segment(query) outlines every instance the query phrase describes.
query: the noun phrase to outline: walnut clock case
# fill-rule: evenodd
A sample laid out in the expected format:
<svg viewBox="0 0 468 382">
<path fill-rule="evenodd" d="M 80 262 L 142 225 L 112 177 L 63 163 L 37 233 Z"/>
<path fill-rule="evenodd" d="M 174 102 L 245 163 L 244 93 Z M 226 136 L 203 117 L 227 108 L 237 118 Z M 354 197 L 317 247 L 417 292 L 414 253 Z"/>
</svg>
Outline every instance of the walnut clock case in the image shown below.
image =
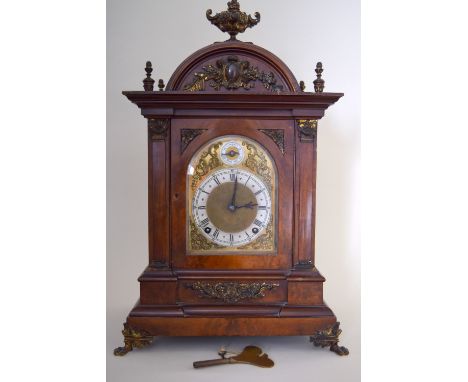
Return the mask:
<svg viewBox="0 0 468 382">
<path fill-rule="evenodd" d="M 241 11 L 238 1 L 230 1 L 227 10 L 213 16 L 210 9 L 206 14 L 209 21 L 231 37 L 225 42 L 212 44 L 194 53 L 179 65 L 166 86 L 161 79 L 155 92 L 151 63 L 147 63 L 143 91 L 124 91 L 124 95 L 139 107 L 148 124 L 148 159 L 149 264 L 140 277 L 140 298 L 124 322 L 124 347 L 115 349 L 114 355 L 123 355 L 135 348 L 146 346 L 157 336 L 287 336 L 308 335 L 316 346 L 326 347 L 340 355 L 348 355 L 348 349 L 338 345 L 339 322 L 323 299 L 323 277 L 315 267 L 315 215 L 317 126 L 327 108 L 344 94 L 323 92 L 322 63 L 317 63 L 314 93 L 305 92 L 304 82 L 298 83 L 293 74 L 279 58 L 259 46 L 237 40 L 236 35 L 261 21 L 258 12 L 254 18 Z"/>
</svg>

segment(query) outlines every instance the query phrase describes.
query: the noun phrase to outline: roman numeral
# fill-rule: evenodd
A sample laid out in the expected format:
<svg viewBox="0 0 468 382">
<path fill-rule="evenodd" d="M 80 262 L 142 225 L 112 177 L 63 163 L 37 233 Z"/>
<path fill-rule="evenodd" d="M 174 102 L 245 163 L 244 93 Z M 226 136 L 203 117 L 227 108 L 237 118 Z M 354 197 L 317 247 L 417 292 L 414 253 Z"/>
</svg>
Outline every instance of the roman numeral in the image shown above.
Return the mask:
<svg viewBox="0 0 468 382">
<path fill-rule="evenodd" d="M 257 208 L 260 210 L 266 210 L 267 208 L 267 206 L 258 206 Z"/>
<path fill-rule="evenodd" d="M 245 186 L 247 184 L 251 177 L 250 175 L 245 183 Z"/>
<path fill-rule="evenodd" d="M 234 239 L 233 234 L 230 234 L 230 241 L 231 245 Z"/>
<path fill-rule="evenodd" d="M 210 193 L 202 189 L 200 189 L 201 192 L 205 192 L 204 193 L 209 195 Z"/>
<path fill-rule="evenodd" d="M 260 190 L 253 194 L 256 195 L 257 195 L 263 192 L 265 190 L 263 189 Z"/>
<path fill-rule="evenodd" d="M 217 238 L 219 234 L 219 230 L 217 229 L 216 229 L 213 234 L 213 238 Z"/>
<path fill-rule="evenodd" d="M 200 210 L 205 210 L 206 208 L 206 206 L 198 206 L 197 208 Z"/>
<path fill-rule="evenodd" d="M 213 176 L 213 180 L 219 185 L 220 185 L 220 182 L 216 176 Z"/>
<path fill-rule="evenodd" d="M 260 227 L 264 226 L 263 225 L 263 223 L 257 219 L 255 219 L 254 222 L 254 224 Z"/>
<path fill-rule="evenodd" d="M 200 222 L 200 225 L 203 227 L 209 224 L 209 218 L 206 218 Z"/>
<path fill-rule="evenodd" d="M 230 176 L 230 180 L 234 182 L 236 177 L 236 174 L 231 173 Z"/>
<path fill-rule="evenodd" d="M 250 239 L 250 236 L 246 230 L 245 232 L 246 236 Z"/>
</svg>

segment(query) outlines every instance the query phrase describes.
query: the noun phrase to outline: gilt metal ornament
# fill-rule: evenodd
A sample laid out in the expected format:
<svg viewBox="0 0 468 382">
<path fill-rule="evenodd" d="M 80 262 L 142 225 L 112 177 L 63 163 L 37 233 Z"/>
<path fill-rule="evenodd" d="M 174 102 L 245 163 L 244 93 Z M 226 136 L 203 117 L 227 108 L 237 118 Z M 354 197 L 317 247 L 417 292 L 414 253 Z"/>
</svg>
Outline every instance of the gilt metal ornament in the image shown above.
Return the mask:
<svg viewBox="0 0 468 382">
<path fill-rule="evenodd" d="M 255 87 L 255 81 L 260 81 L 267 90 L 274 92 L 280 92 L 284 89 L 282 85 L 277 84 L 277 80 L 272 72 L 267 73 L 261 70 L 257 67 L 253 67 L 249 61 L 245 60 L 241 60 L 236 56 L 228 56 L 227 59 L 220 59 L 216 61 L 215 65 L 210 64 L 206 66 L 202 67 L 202 72 L 196 72 L 192 81 L 184 86 L 184 90 L 193 92 L 205 90 L 205 82 L 210 81 L 208 85 L 218 92 L 222 88 L 229 90 L 236 90 L 240 88 L 249 90 Z"/>
<path fill-rule="evenodd" d="M 150 345 L 153 340 L 153 336 L 147 332 L 130 326 L 126 323 L 124 323 L 124 328 L 122 332 L 124 339 L 124 347 L 119 347 L 114 350 L 114 355 L 119 356 L 123 356 L 135 348 L 142 348 Z"/>
<path fill-rule="evenodd" d="M 272 139 L 277 146 L 283 155 L 285 153 L 284 132 L 284 130 L 276 129 L 262 129 L 258 130 L 260 131 Z"/>
<path fill-rule="evenodd" d="M 259 149 L 254 145 L 246 141 L 243 141 L 242 144 L 247 150 L 247 158 L 243 165 L 262 178 L 271 194 L 272 181 L 273 177 L 273 170 L 271 166 L 269 166 L 269 161 L 267 161 L 267 157 L 264 151 Z"/>
<path fill-rule="evenodd" d="M 316 332 L 313 336 L 310 337 L 310 341 L 314 343 L 315 346 L 319 346 L 323 348 L 329 346 L 330 350 L 341 356 L 349 354 L 349 350 L 345 347 L 338 345 L 339 340 L 339 336 L 342 331 L 339 327 L 340 323 L 337 322 L 327 329 Z"/>
<path fill-rule="evenodd" d="M 165 140 L 167 136 L 167 132 L 169 128 L 169 119 L 155 119 L 151 118 L 149 119 L 148 120 L 148 127 L 150 136 L 152 140 Z"/>
<path fill-rule="evenodd" d="M 266 228 L 264 233 L 255 240 L 242 246 L 238 247 L 238 249 L 243 250 L 257 250 L 270 251 L 274 251 L 274 230 L 273 225 L 271 219 Z"/>
<path fill-rule="evenodd" d="M 303 142 L 316 142 L 317 133 L 318 121 L 316 120 L 298 120 L 297 125 L 299 132 L 300 141 Z"/>
<path fill-rule="evenodd" d="M 206 131 L 206 129 L 181 129 L 181 131 L 180 152 L 183 153 L 189 144 L 197 137 Z"/>
<path fill-rule="evenodd" d="M 191 184 L 192 190 L 195 190 L 198 184 L 203 177 L 211 171 L 216 168 L 223 164 L 219 158 L 218 152 L 222 142 L 211 144 L 208 149 L 202 153 L 198 162 L 194 169 L 194 173 Z"/>
<path fill-rule="evenodd" d="M 223 247 L 209 240 L 202 234 L 200 232 L 199 228 L 195 224 L 191 218 L 189 223 L 190 229 L 190 242 L 191 250 L 198 251 L 211 250 L 222 249 Z"/>
<path fill-rule="evenodd" d="M 199 292 L 199 297 L 204 298 L 209 298 L 221 300 L 226 303 L 234 303 L 240 300 L 260 298 L 264 297 L 266 291 L 270 291 L 280 285 L 276 283 L 264 282 L 239 283 L 241 282 L 205 282 L 199 281 L 191 284 L 186 284 L 186 287 Z"/>
<path fill-rule="evenodd" d="M 229 33 L 230 37 L 229 41 L 236 41 L 236 35 L 239 33 L 243 33 L 247 28 L 251 28 L 260 22 L 260 13 L 256 12 L 254 13 L 255 19 L 250 15 L 248 15 L 244 12 L 240 11 L 240 5 L 237 0 L 232 0 L 227 3 L 229 10 L 218 13 L 214 16 L 212 16 L 213 11 L 209 8 L 206 12 L 206 16 L 209 21 L 223 32 Z"/>
</svg>

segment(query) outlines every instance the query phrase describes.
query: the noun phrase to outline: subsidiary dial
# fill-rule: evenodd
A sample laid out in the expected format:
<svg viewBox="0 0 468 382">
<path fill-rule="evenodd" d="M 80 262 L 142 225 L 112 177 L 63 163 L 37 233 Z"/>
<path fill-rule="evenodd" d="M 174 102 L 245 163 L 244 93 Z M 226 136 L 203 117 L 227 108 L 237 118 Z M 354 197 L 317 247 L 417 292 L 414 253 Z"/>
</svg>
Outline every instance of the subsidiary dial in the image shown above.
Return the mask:
<svg viewBox="0 0 468 382">
<path fill-rule="evenodd" d="M 221 160 L 227 165 L 231 165 L 231 166 L 239 164 L 243 161 L 245 155 L 243 147 L 239 143 L 235 141 L 226 141 L 222 146 L 220 152 Z"/>
</svg>

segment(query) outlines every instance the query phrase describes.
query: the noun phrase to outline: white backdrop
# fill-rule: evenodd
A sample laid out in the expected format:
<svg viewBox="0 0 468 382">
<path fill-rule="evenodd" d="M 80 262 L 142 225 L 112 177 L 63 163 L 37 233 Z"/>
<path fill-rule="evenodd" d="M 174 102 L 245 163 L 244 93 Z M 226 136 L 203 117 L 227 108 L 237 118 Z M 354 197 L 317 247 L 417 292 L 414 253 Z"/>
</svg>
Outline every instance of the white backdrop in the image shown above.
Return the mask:
<svg viewBox="0 0 468 382">
<path fill-rule="evenodd" d="M 215 13 L 226 9 L 226 1 L 212 0 L 183 1 L 127 0 L 111 0 L 107 5 L 107 312 L 108 380 L 123 381 L 162 377 L 165 382 L 185 378 L 204 381 L 222 377 L 224 381 L 236 380 L 244 375 L 271 381 L 294 375 L 297 381 L 310 380 L 312 375 L 324 381 L 335 381 L 344 377 L 349 381 L 360 381 L 360 74 L 360 9 L 358 0 L 297 1 L 261 0 L 240 1 L 241 9 L 249 13 L 260 12 L 262 19 L 258 25 L 239 36 L 240 40 L 253 42 L 277 54 L 290 68 L 298 80 L 304 80 L 309 91 L 313 90 L 315 62 L 321 61 L 324 66 L 325 91 L 346 93 L 344 97 L 329 109 L 319 124 L 318 151 L 316 253 L 316 266 L 327 279 L 324 292 L 325 299 L 340 320 L 343 331 L 340 342 L 350 349 L 350 357 L 341 358 L 327 351 L 316 349 L 304 338 L 206 338 L 192 339 L 180 338 L 160 339 L 150 348 L 133 352 L 122 358 L 112 356 L 112 349 L 122 343 L 121 326 L 139 294 L 137 278 L 147 263 L 147 173 L 146 124 L 138 109 L 121 94 L 121 90 L 142 90 L 145 62 L 150 59 L 154 65 L 153 78 L 167 81 L 180 62 L 196 50 L 207 45 L 228 38 L 204 18 L 206 9 L 211 8 Z M 196 371 L 191 368 L 192 361 L 214 357 L 218 345 L 227 344 L 237 349 L 252 343 L 260 344 L 277 363 L 272 370 L 257 369 L 247 366 L 229 366 Z"/>
</svg>

